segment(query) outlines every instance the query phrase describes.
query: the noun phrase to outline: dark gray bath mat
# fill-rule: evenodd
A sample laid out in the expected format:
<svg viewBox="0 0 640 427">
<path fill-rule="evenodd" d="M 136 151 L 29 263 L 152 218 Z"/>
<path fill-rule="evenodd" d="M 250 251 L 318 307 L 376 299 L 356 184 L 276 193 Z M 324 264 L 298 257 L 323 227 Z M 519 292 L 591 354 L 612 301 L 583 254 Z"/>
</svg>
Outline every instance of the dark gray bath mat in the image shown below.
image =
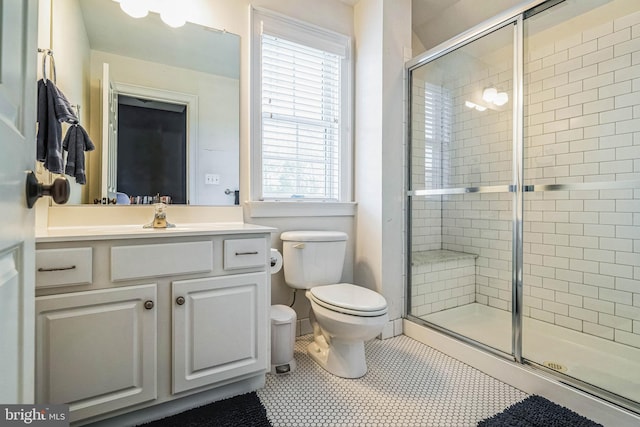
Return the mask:
<svg viewBox="0 0 640 427">
<path fill-rule="evenodd" d="M 216 402 L 186 411 L 172 416 L 148 423 L 142 425 L 145 427 L 272 427 L 266 415 L 266 411 L 255 392 L 253 392 Z"/>
<path fill-rule="evenodd" d="M 556 404 L 542 397 L 533 395 L 509 407 L 502 412 L 479 422 L 477 427 L 504 427 L 508 426 L 513 427 L 603 427 L 602 425 L 594 422 L 566 408 Z"/>
</svg>

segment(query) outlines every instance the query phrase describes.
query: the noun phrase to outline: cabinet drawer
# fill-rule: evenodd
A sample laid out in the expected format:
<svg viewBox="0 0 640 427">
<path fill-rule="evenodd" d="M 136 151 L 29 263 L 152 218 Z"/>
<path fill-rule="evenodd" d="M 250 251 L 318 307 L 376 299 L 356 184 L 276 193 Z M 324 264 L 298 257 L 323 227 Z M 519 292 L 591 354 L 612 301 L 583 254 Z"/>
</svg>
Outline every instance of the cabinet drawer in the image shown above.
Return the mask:
<svg viewBox="0 0 640 427">
<path fill-rule="evenodd" d="M 36 287 L 40 288 L 69 285 L 92 284 L 92 248 L 70 248 L 68 249 L 58 249 L 36 250 Z"/>
<path fill-rule="evenodd" d="M 234 239 L 224 240 L 224 258 L 223 269 L 228 270 L 256 267 L 263 267 L 267 264 L 266 247 L 265 240 L 261 238 L 253 238 L 251 239 Z"/>
<path fill-rule="evenodd" d="M 210 240 L 201 242 L 194 242 L 159 244 L 127 246 L 115 246 L 111 248 L 111 281 L 117 281 L 182 274 L 209 272 L 213 270 L 213 244 Z"/>
</svg>

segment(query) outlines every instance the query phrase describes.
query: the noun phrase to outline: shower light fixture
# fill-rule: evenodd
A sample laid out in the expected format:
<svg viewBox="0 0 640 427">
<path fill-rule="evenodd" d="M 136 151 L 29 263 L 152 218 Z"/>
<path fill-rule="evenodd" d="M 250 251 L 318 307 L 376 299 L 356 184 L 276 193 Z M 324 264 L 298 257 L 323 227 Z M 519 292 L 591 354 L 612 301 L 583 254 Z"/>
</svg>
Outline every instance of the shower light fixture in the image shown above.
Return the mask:
<svg viewBox="0 0 640 427">
<path fill-rule="evenodd" d="M 493 102 L 496 106 L 501 106 L 507 103 L 509 98 L 508 99 L 508 94 L 505 92 L 498 92 Z"/>
<path fill-rule="evenodd" d="M 498 93 L 496 88 L 494 87 L 490 87 L 485 89 L 484 89 L 483 93 L 482 98 L 485 102 L 492 103 L 493 103 L 496 98 Z"/>
<path fill-rule="evenodd" d="M 470 101 L 465 101 L 465 105 L 466 107 L 474 109 L 481 112 L 486 110 L 487 108 L 483 106 L 476 104 Z"/>
<path fill-rule="evenodd" d="M 483 90 L 482 99 L 486 102 L 497 106 L 501 106 L 507 103 L 509 98 L 507 92 L 498 92 L 496 88 L 492 86 Z"/>
</svg>

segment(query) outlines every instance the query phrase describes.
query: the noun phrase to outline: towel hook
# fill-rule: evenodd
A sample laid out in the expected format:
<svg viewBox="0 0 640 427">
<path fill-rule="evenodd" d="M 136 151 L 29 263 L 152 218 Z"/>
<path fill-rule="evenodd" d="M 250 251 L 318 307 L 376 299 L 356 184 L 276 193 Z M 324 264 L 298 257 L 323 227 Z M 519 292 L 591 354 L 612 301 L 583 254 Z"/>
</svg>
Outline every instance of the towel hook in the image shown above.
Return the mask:
<svg viewBox="0 0 640 427">
<path fill-rule="evenodd" d="M 55 62 L 52 49 L 48 49 L 38 48 L 38 52 L 44 53 L 42 60 L 42 71 L 43 81 L 46 85 L 47 80 L 46 69 L 46 59 L 48 55 L 50 58 L 50 62 L 52 71 L 53 83 L 56 84 L 56 73 Z"/>
</svg>

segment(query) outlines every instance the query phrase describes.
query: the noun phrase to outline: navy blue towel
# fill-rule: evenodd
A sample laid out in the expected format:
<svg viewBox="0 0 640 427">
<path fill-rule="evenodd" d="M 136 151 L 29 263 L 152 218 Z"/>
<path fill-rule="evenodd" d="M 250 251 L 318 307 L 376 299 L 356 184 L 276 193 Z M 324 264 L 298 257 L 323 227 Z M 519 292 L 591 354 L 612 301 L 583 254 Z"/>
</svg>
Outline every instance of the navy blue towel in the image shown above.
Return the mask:
<svg viewBox="0 0 640 427">
<path fill-rule="evenodd" d="M 77 124 L 79 120 L 73 111 L 69 102 L 62 92 L 57 88 L 53 82 L 49 80 L 45 81 L 41 79 L 37 84 L 38 93 L 37 114 L 38 128 L 36 140 L 37 144 L 37 160 L 43 162 L 46 169 L 54 173 L 63 174 L 63 162 L 61 122 Z"/>
<path fill-rule="evenodd" d="M 85 161 L 84 151 L 93 151 L 95 148 L 86 131 L 78 123 L 70 127 L 65 136 L 63 143 L 63 148 L 68 152 L 65 172 L 67 175 L 74 176 L 78 184 L 86 184 Z"/>
</svg>

